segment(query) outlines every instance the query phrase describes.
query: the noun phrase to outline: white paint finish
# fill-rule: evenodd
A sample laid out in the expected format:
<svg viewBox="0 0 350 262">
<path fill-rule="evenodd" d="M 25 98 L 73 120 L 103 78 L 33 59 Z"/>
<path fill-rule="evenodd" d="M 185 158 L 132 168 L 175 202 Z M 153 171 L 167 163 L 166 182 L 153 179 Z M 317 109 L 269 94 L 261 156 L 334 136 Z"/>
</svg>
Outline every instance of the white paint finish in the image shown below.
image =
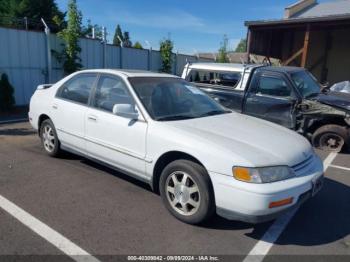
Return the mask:
<svg viewBox="0 0 350 262">
<path fill-rule="evenodd" d="M 261 239 L 256 244 L 243 261 L 244 262 L 262 262 L 264 258 L 268 253 L 274 244 L 296 213 L 300 207 L 297 207 L 278 218 L 270 227 L 265 233 Z M 333 161 L 338 154 L 331 152 L 323 162 L 324 164 L 324 170 L 326 171 Z"/>
<path fill-rule="evenodd" d="M 145 142 L 147 129 L 147 123 L 144 121 L 133 121 L 127 118 L 115 115 L 111 113 L 89 107 L 87 110 L 86 120 L 86 143 L 87 153 L 91 156 L 100 160 L 141 176 L 144 176 L 145 172 L 145 168 L 146 146 Z M 96 116 L 96 120 L 89 119 L 90 115 Z"/>
<path fill-rule="evenodd" d="M 155 165 L 159 157 L 170 151 L 179 151 L 190 155 L 198 160 L 213 176 L 214 188 L 224 185 L 230 190 L 215 190 L 215 198 L 225 200 L 220 203 L 220 207 L 248 215 L 272 213 L 278 211 L 269 209 L 266 201 L 280 197 L 282 193 L 290 192 L 296 198 L 310 188 L 311 180 L 323 173 L 323 167 L 308 141 L 303 137 L 294 132 L 275 124 L 259 119 L 237 113 L 233 113 L 180 121 L 155 121 L 150 117 L 128 82 L 128 77 L 176 77 L 170 75 L 140 71 L 98 69 L 100 70 L 86 70 L 78 72 L 67 77 L 47 89 L 37 90 L 31 100 L 30 113 L 32 126 L 37 129 L 38 117 L 44 113 L 49 115 L 58 131 L 62 144 L 82 153 L 87 154 L 123 170 L 129 171 L 143 180 L 152 178 Z M 142 120 L 130 125 L 130 119 L 122 118 L 115 115 L 63 100 L 54 98 L 57 90 L 64 82 L 78 74 L 87 73 L 103 73 L 119 76 L 124 80 L 138 107 Z M 312 161 L 308 164 L 302 176 L 270 184 L 252 184 L 235 180 L 232 176 L 232 166 L 238 166 L 257 167 L 282 165 L 291 167 L 307 159 L 311 154 L 315 155 Z M 240 192 L 245 192 L 250 196 L 246 203 L 257 203 L 251 205 L 246 209 L 242 209 L 237 205 L 227 205 L 227 199 L 235 199 Z M 86 119 L 90 114 L 95 116 L 97 121 L 90 122 Z M 89 142 L 89 153 L 85 152 L 85 144 Z M 52 109 L 52 105 L 57 102 L 58 110 Z M 221 178 L 227 179 L 222 183 Z M 264 196 L 270 195 L 269 200 Z"/>
<path fill-rule="evenodd" d="M 74 260 L 80 262 L 99 262 L 99 260 L 94 257 L 87 252 L 53 229 L 13 203 L 4 197 L 0 195 L 0 207 L 19 221 L 30 229 L 53 245 L 65 254 L 69 256 Z"/>
</svg>

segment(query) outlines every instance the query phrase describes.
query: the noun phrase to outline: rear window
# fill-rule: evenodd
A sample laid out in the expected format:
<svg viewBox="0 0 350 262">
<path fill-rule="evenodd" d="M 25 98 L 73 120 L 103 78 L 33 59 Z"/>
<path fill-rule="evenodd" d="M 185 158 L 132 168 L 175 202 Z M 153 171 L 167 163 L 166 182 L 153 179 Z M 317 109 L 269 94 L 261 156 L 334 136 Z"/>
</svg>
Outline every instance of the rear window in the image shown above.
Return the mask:
<svg viewBox="0 0 350 262">
<path fill-rule="evenodd" d="M 241 73 L 239 72 L 230 72 L 220 71 L 200 70 L 192 69 L 188 75 L 186 79 L 186 80 L 190 82 L 202 84 L 217 85 L 230 88 L 235 88 L 241 79 Z"/>
</svg>

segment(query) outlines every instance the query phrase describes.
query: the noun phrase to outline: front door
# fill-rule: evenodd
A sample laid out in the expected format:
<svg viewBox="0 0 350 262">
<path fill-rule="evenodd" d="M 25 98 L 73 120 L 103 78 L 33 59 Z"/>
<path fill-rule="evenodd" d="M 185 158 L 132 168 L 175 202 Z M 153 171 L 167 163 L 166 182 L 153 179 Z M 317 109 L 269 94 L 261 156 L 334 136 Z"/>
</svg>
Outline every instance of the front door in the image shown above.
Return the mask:
<svg viewBox="0 0 350 262">
<path fill-rule="evenodd" d="M 287 80 L 282 75 L 276 74 L 266 74 L 258 74 L 253 77 L 257 78 L 252 80 L 253 87 L 250 87 L 247 94 L 246 93 L 245 103 L 243 107 L 243 112 L 246 114 L 261 118 L 284 126 L 291 129 L 295 127 L 295 112 L 296 97 L 291 86 L 289 85 Z"/>
<path fill-rule="evenodd" d="M 92 101 L 91 106 L 87 111 L 86 118 L 86 132 L 87 148 L 88 154 L 92 157 L 100 160 L 124 170 L 145 178 L 146 135 L 147 129 L 147 123 L 140 115 L 138 120 L 133 120 L 126 117 L 119 116 L 113 113 L 113 109 L 119 104 L 130 104 L 136 107 L 136 103 L 123 79 L 112 75 L 102 74 L 99 79 L 96 88 Z"/>
</svg>

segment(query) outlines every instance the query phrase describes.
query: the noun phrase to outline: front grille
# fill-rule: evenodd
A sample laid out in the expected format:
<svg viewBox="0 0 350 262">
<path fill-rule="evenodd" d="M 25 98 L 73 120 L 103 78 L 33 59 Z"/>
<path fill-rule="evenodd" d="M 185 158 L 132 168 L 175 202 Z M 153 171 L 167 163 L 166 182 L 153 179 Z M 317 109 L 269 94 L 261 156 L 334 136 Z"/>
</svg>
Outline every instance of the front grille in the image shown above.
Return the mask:
<svg viewBox="0 0 350 262">
<path fill-rule="evenodd" d="M 299 176 L 303 175 L 310 170 L 310 166 L 313 160 L 313 156 L 311 153 L 311 155 L 301 162 L 291 167 L 297 176 Z"/>
</svg>

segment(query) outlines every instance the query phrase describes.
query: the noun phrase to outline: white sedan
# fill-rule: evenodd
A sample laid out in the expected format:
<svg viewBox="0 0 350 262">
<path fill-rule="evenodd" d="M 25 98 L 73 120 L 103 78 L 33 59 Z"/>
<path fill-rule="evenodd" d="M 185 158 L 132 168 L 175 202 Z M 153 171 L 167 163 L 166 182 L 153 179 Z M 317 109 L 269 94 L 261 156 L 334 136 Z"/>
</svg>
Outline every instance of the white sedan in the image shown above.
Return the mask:
<svg viewBox="0 0 350 262">
<path fill-rule="evenodd" d="M 116 70 L 85 70 L 70 75 L 53 85 L 40 85 L 31 99 L 29 117 L 32 126 L 38 130 L 45 151 L 51 156 L 58 156 L 61 150 L 67 150 L 102 163 L 149 183 L 155 192 L 159 192 L 167 209 L 177 218 L 187 223 L 196 224 L 209 219 L 215 212 L 224 218 L 255 223 L 272 220 L 285 211 L 317 193 L 322 186 L 323 164 L 306 139 L 294 132 L 269 122 L 232 112 L 224 108 L 193 85 L 180 78 L 170 75 L 140 71 Z"/>
</svg>

